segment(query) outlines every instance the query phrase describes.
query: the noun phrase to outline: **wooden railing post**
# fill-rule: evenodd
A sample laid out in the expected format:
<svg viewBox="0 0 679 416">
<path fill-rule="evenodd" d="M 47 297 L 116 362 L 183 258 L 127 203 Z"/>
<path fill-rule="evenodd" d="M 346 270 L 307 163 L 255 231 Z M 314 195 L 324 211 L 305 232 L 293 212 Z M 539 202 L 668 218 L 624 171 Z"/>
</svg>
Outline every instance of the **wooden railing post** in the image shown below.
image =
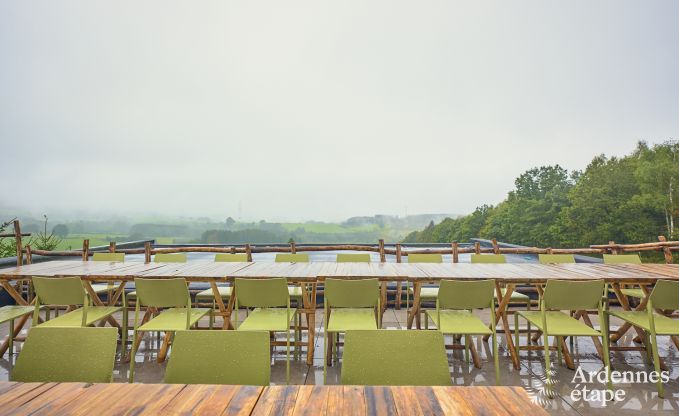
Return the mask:
<svg viewBox="0 0 679 416">
<path fill-rule="evenodd" d="M 384 249 L 384 239 L 379 239 L 379 248 L 380 258 L 380 262 L 386 262 L 386 257 Z"/>
<path fill-rule="evenodd" d="M 245 244 L 245 251 L 247 256 L 247 260 L 248 262 L 252 262 L 252 252 L 250 244 Z"/>
<path fill-rule="evenodd" d="M 459 245 L 457 241 L 453 241 L 455 242 L 452 242 L 452 259 L 453 263 L 458 263 L 459 261 Z"/>
<path fill-rule="evenodd" d="M 82 261 L 88 261 L 89 257 L 89 239 L 85 239 L 83 240 L 82 255 Z"/>
<path fill-rule="evenodd" d="M 673 258 L 672 253 L 670 247 L 663 247 L 662 249 L 664 256 L 666 265 L 667 264 L 673 264 Z M 661 242 L 666 242 L 666 240 L 665 236 L 658 236 L 658 240 Z"/>
<path fill-rule="evenodd" d="M 290 242 L 291 252 L 292 254 L 296 254 L 296 243 L 293 241 Z"/>
<path fill-rule="evenodd" d="M 151 243 L 150 241 L 146 241 L 144 245 L 145 263 L 147 263 L 147 264 L 151 262 Z"/>
<path fill-rule="evenodd" d="M 480 245 L 480 241 L 479 243 L 478 241 L 474 243 L 475 254 L 481 254 Z"/>
<path fill-rule="evenodd" d="M 402 249 L 401 244 L 396 244 L 396 261 L 397 263 L 401 263 L 402 261 Z"/>
<path fill-rule="evenodd" d="M 32 253 L 30 245 L 26 245 L 25 249 L 26 253 L 26 264 L 32 264 Z"/>
<path fill-rule="evenodd" d="M 236 247 L 234 246 L 233 245 L 230 249 L 231 254 L 236 254 Z"/>
<path fill-rule="evenodd" d="M 23 255 L 22 238 L 21 234 L 20 223 L 18 219 L 13 220 L 16 248 L 17 266 L 21 266 L 23 263 Z"/>
<path fill-rule="evenodd" d="M 116 247 L 116 243 L 117 242 L 113 241 L 109 243 L 109 252 L 111 253 L 115 253 Z"/>
<path fill-rule="evenodd" d="M 494 238 L 491 240 L 493 248 L 493 253 L 497 255 L 498 254 L 500 254 L 500 252 L 498 244 L 496 239 Z"/>
<path fill-rule="evenodd" d="M 613 241 L 609 241 L 610 249 L 610 251 L 612 255 L 616 255 L 619 254 L 618 248 L 616 247 L 615 246 L 615 242 Z"/>
</svg>

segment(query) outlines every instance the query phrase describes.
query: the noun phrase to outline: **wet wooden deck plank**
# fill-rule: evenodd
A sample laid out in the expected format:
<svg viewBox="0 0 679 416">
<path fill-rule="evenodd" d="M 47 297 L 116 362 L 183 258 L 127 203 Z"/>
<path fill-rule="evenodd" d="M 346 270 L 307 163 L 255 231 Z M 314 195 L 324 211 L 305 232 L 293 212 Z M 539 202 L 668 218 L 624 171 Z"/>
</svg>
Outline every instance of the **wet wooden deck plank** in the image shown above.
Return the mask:
<svg viewBox="0 0 679 416">
<path fill-rule="evenodd" d="M 439 414 L 462 415 L 482 414 L 505 415 L 547 415 L 544 410 L 532 402 L 524 390 L 518 387 L 430 387 L 396 386 L 392 387 L 374 386 L 249 386 L 111 383 L 106 384 L 64 383 L 21 383 L 1 382 L 0 388 L 2 392 L 0 410 L 1 414 L 99 414 L 171 415 L 186 414 L 259 415 L 434 415 Z"/>
</svg>

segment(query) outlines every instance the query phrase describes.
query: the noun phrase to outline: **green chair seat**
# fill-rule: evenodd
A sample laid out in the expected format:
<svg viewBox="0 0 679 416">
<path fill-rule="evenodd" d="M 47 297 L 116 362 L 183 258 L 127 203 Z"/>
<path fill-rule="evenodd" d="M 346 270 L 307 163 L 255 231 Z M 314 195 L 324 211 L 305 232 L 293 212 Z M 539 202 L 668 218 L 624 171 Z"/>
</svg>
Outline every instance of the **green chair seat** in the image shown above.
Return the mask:
<svg viewBox="0 0 679 416">
<path fill-rule="evenodd" d="M 237 329 L 245 331 L 287 331 L 294 314 L 293 311 L 289 311 L 285 308 L 257 308 L 250 312 L 248 316 Z"/>
<path fill-rule="evenodd" d="M 584 323 L 560 311 L 546 311 L 546 316 L 547 332 L 549 336 L 596 336 L 600 337 L 601 333 L 590 327 Z M 516 313 L 524 318 L 534 325 L 541 331 L 543 331 L 542 316 L 540 311 L 517 311 Z"/>
<path fill-rule="evenodd" d="M 609 311 L 608 313 L 630 323 L 649 332 L 651 328 L 647 311 Z M 657 335 L 674 335 L 679 334 L 679 321 L 654 312 L 655 331 Z"/>
<path fill-rule="evenodd" d="M 432 320 L 436 323 L 439 330 L 446 334 L 459 334 L 482 335 L 491 334 L 494 332 L 483 321 L 468 310 L 440 310 L 440 316 L 441 322 L 437 324 L 437 314 L 436 310 L 428 310 L 427 313 Z"/>
<path fill-rule="evenodd" d="M 348 330 L 378 330 L 374 310 L 366 308 L 337 308 L 332 310 L 326 330 L 330 332 L 344 332 Z"/>
<path fill-rule="evenodd" d="M 439 289 L 438 287 L 421 287 L 420 290 L 420 299 L 423 300 L 434 300 L 438 297 L 438 293 Z M 408 287 L 408 291 L 410 295 L 414 295 L 414 290 L 412 287 Z"/>
<path fill-rule="evenodd" d="M 138 331 L 172 331 L 185 330 L 187 326 L 187 317 L 185 308 L 172 308 L 164 311 L 145 324 L 135 329 Z M 189 327 L 192 326 L 204 316 L 210 312 L 210 308 L 191 308 L 190 311 Z"/>
<path fill-rule="evenodd" d="M 78 327 L 82 326 L 83 312 L 83 307 L 62 315 L 35 326 L 40 327 Z M 96 306 L 87 308 L 87 318 L 86 325 L 88 326 L 98 322 L 122 310 L 122 307 L 108 306 Z"/>
<path fill-rule="evenodd" d="M 116 352 L 118 332 L 116 328 L 95 328 L 89 327 L 67 328 L 47 328 L 42 326 L 31 328 L 12 372 L 12 381 L 25 382 L 70 382 L 93 383 L 108 383 L 112 381 L 113 370 Z"/>
<path fill-rule="evenodd" d="M 642 289 L 638 288 L 621 288 L 621 293 L 626 296 L 631 297 L 642 299 L 646 297 Z M 615 293 L 614 289 L 609 289 L 610 294 L 611 293 Z"/>
<path fill-rule="evenodd" d="M 1 323 L 13 320 L 29 313 L 33 313 L 36 307 L 32 306 L 8 305 L 0 308 L 0 323 Z"/>
<path fill-rule="evenodd" d="M 211 288 L 198 292 L 196 295 L 196 299 L 214 299 L 214 293 L 212 288 Z M 221 298 L 230 298 L 232 291 L 232 286 L 219 286 L 218 289 Z"/>
<path fill-rule="evenodd" d="M 525 303 L 529 302 L 530 298 L 528 295 L 515 291 L 513 291 L 510 297 L 510 301 L 515 301 L 523 303 Z M 505 296 L 506 292 L 506 288 L 501 288 L 502 295 Z M 494 291 L 494 296 L 497 300 L 497 295 Z"/>
<path fill-rule="evenodd" d="M 94 292 L 98 294 L 105 293 L 109 291 L 113 291 L 115 290 L 115 286 L 111 284 L 92 284 L 91 286 Z"/>
<path fill-rule="evenodd" d="M 301 286 L 288 286 L 288 292 L 290 297 L 293 298 L 301 298 L 302 296 L 302 290 Z"/>
</svg>

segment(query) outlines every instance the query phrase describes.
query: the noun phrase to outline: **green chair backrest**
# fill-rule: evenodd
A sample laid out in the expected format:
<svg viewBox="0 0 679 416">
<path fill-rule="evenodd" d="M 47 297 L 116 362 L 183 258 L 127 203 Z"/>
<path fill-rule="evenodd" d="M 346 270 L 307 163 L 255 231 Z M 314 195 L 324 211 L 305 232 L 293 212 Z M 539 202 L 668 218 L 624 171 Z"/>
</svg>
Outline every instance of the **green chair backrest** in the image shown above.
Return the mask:
<svg viewBox="0 0 679 416">
<path fill-rule="evenodd" d="M 216 253 L 214 261 L 217 262 L 248 262 L 248 257 L 246 253 L 238 253 L 234 254 L 226 253 Z"/>
<path fill-rule="evenodd" d="M 151 279 L 135 278 L 135 286 L 138 305 L 162 308 L 178 307 L 183 308 L 190 304 L 190 297 L 186 280 L 183 278 L 159 279 Z"/>
<path fill-rule="evenodd" d="M 264 331 L 236 331 L 219 330 L 215 331 L 176 331 L 172 345 L 172 350 L 165 374 L 164 383 L 181 384 L 218 384 L 267 386 L 270 382 L 270 350 L 269 333 Z"/>
<path fill-rule="evenodd" d="M 442 254 L 435 254 L 413 253 L 408 255 L 408 263 L 442 263 Z"/>
<path fill-rule="evenodd" d="M 458 280 L 441 280 L 438 295 L 438 304 L 441 309 L 464 309 L 487 308 L 494 304 L 494 300 L 495 280 L 472 280 L 468 281 Z"/>
<path fill-rule="evenodd" d="M 378 305 L 379 301 L 379 279 L 373 279 L 348 280 L 338 279 L 326 279 L 324 291 L 325 301 L 329 307 L 342 308 L 344 307 L 349 308 L 374 307 Z"/>
<path fill-rule="evenodd" d="M 280 253 L 275 256 L 275 262 L 292 262 L 305 263 L 309 262 L 309 255 L 305 253 L 298 253 L 294 254 L 288 253 Z"/>
<path fill-rule="evenodd" d="M 64 277 L 60 278 L 50 277 L 42 277 L 34 276 L 32 280 L 36 295 L 40 304 L 49 305 L 81 305 L 85 303 L 86 292 L 80 277 Z"/>
<path fill-rule="evenodd" d="M 506 259 L 505 255 L 501 254 L 482 255 L 480 254 L 471 254 L 471 263 L 486 264 L 499 264 L 506 263 Z"/>
<path fill-rule="evenodd" d="M 92 259 L 93 261 L 112 262 L 124 262 L 125 253 L 121 253 L 99 252 L 94 252 Z"/>
<path fill-rule="evenodd" d="M 671 310 L 679 309 L 679 281 L 658 280 L 655 285 L 650 295 L 649 299 L 653 308 L 666 309 L 673 309 Z"/>
<path fill-rule="evenodd" d="M 575 263 L 574 255 L 570 254 L 539 254 L 538 256 L 540 264 L 560 264 Z"/>
<path fill-rule="evenodd" d="M 340 263 L 347 262 L 362 262 L 369 263 L 371 260 L 370 254 L 364 253 L 338 253 L 336 256 L 336 262 Z"/>
<path fill-rule="evenodd" d="M 604 280 L 576 281 L 564 280 L 548 280 L 545 287 L 543 301 L 546 310 L 576 310 L 597 309 L 604 295 L 605 284 Z"/>
<path fill-rule="evenodd" d="M 12 381 L 25 382 L 64 382 L 107 383 L 111 382 L 116 352 L 118 332 L 116 328 L 110 327 L 103 328 L 97 327 L 77 327 L 71 328 L 33 327 L 29 332 L 12 372 Z"/>
<path fill-rule="evenodd" d="M 256 279 L 235 278 L 235 284 L 236 298 L 239 305 L 249 307 L 285 307 L 289 305 L 289 295 L 287 282 L 287 278 Z"/>
<path fill-rule="evenodd" d="M 363 331 L 347 331 L 345 335 L 343 361 L 341 371 L 341 384 L 346 385 L 370 385 L 387 386 L 391 385 L 414 386 L 452 386 L 443 336 L 440 331 L 361 330 Z"/>
<path fill-rule="evenodd" d="M 636 254 L 616 255 L 604 254 L 603 259 L 605 264 L 642 264 L 640 257 Z"/>
<path fill-rule="evenodd" d="M 185 253 L 159 253 L 154 256 L 154 263 L 187 263 L 187 257 Z"/>
</svg>

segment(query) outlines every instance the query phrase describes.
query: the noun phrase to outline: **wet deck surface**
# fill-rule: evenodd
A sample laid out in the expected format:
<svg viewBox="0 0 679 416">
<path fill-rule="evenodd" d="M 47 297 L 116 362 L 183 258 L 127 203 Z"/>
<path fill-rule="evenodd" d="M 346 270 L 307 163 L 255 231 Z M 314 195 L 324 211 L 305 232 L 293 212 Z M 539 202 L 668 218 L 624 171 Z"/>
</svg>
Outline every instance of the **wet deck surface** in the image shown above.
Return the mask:
<svg viewBox="0 0 679 416">
<path fill-rule="evenodd" d="M 552 414 L 614 415 L 629 414 L 641 415 L 650 414 L 679 414 L 679 355 L 673 343 L 666 337 L 662 337 L 659 342 L 660 354 L 670 369 L 670 382 L 666 384 L 666 399 L 658 398 L 655 385 L 651 383 L 617 384 L 613 388 L 624 391 L 624 400 L 606 403 L 605 407 L 599 402 L 573 400 L 572 394 L 574 390 L 582 391 L 583 384 L 578 385 L 573 379 L 576 373 L 562 365 L 556 365 L 554 374 L 556 398 L 548 399 L 544 393 L 544 359 L 541 351 L 521 351 L 521 366 L 519 370 L 514 369 L 505 346 L 504 337 L 500 337 L 500 376 L 502 385 L 523 387 L 534 400 Z M 462 351 L 448 352 L 449 363 L 454 385 L 494 386 L 494 374 L 492 360 L 488 358 L 489 348 L 479 337 L 474 339 L 482 358 L 483 368 L 478 369 L 464 360 Z M 162 383 L 166 363 L 156 363 L 159 344 L 156 335 L 146 335 L 135 358 L 136 362 L 135 380 L 140 383 Z M 316 349 L 313 365 L 307 365 L 305 360 L 291 360 L 291 384 L 323 384 L 323 314 L 320 309 L 317 313 Z M 576 366 L 580 366 L 585 372 L 600 371 L 603 367 L 591 339 L 582 337 L 574 344 L 573 356 Z M 620 371 L 643 371 L 647 373 L 653 369 L 645 361 L 645 357 L 638 351 L 611 353 L 612 369 Z M 285 384 L 285 350 L 278 348 L 274 354 L 271 378 L 273 384 Z M 404 329 L 406 325 L 406 310 L 387 310 L 384 317 L 384 327 L 388 329 Z M 0 380 L 8 380 L 16 354 L 10 358 L 6 354 L 0 361 Z M 114 382 L 126 382 L 129 364 L 121 363 L 118 356 L 114 372 Z M 339 384 L 341 364 L 328 368 L 327 384 Z M 586 385 L 588 390 L 602 390 L 605 386 L 596 380 Z M 617 345 L 633 345 L 631 330 Z M 8 332 L 7 324 L 0 325 L 0 334 L 4 337 Z M 619 323 L 612 319 L 611 327 L 616 329 Z M 554 363 L 557 359 L 555 351 L 551 356 Z M 522 334 L 522 345 L 526 342 Z M 448 342 L 452 342 L 452 338 L 447 336 Z M 200 325 L 207 326 L 207 320 Z M 18 353 L 22 344 L 18 343 Z"/>
</svg>

